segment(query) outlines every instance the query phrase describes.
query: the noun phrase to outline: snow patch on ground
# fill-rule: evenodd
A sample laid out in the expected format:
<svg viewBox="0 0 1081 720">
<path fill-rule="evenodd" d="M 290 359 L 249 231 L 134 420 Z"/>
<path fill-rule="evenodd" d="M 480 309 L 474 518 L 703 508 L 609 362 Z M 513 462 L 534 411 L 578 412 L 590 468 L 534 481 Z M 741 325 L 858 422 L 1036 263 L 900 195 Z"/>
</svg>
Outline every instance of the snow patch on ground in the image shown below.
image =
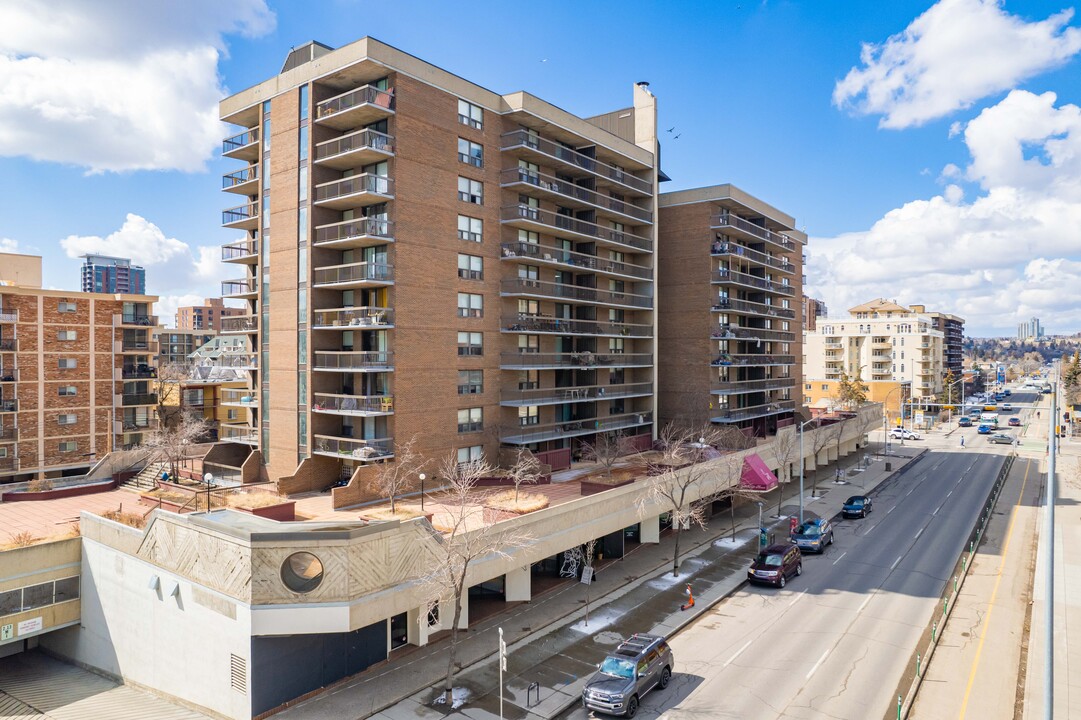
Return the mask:
<svg viewBox="0 0 1081 720">
<path fill-rule="evenodd" d="M 691 575 L 685 570 L 681 570 L 676 576 L 672 576 L 671 572 L 667 572 L 663 575 L 647 582 L 646 585 L 652 588 L 660 590 L 669 589 L 681 583 L 685 583 Z"/>
<path fill-rule="evenodd" d="M 717 547 L 728 548 L 735 548 L 742 544 L 744 540 L 738 537 L 734 539 L 730 537 L 714 540 L 713 545 Z"/>
<path fill-rule="evenodd" d="M 569 626 L 570 629 L 581 634 L 590 635 L 611 625 L 622 617 L 622 613 L 611 609 L 607 609 L 596 612 L 590 612 L 588 622 L 583 618 L 577 622 Z"/>
<path fill-rule="evenodd" d="M 452 688 L 452 702 L 451 707 L 456 710 L 460 708 L 472 698 L 472 691 L 467 688 Z M 440 691 L 433 703 L 434 706 L 441 706 L 445 705 L 445 694 Z"/>
</svg>

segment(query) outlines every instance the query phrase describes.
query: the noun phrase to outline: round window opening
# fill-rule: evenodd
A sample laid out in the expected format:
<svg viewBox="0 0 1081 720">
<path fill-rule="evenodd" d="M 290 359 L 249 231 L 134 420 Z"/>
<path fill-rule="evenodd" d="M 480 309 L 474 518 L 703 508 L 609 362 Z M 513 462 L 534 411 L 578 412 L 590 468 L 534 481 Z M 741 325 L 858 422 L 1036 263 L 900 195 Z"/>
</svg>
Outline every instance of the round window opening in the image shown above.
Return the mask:
<svg viewBox="0 0 1081 720">
<path fill-rule="evenodd" d="M 291 555 L 283 562 L 281 569 L 281 578 L 286 587 L 297 593 L 307 593 L 317 588 L 322 581 L 324 572 L 322 562 L 314 555 L 307 552 L 299 552 Z"/>
</svg>

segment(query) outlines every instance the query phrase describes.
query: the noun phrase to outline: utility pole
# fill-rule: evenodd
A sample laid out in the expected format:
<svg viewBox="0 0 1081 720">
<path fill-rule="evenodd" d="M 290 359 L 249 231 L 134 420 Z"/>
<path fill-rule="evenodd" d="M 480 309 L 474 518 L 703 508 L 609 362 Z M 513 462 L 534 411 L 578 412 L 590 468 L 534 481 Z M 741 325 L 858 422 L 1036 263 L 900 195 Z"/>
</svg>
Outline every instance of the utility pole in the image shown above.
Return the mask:
<svg viewBox="0 0 1081 720">
<path fill-rule="evenodd" d="M 1054 713 L 1054 558 L 1056 483 L 1055 478 L 1058 437 L 1057 428 L 1057 404 L 1058 378 L 1056 372 L 1055 383 L 1052 389 L 1049 425 L 1047 498 L 1046 513 L 1047 561 L 1046 565 L 1045 612 L 1046 619 L 1045 634 L 1044 715 L 1047 720 L 1052 720 Z"/>
</svg>

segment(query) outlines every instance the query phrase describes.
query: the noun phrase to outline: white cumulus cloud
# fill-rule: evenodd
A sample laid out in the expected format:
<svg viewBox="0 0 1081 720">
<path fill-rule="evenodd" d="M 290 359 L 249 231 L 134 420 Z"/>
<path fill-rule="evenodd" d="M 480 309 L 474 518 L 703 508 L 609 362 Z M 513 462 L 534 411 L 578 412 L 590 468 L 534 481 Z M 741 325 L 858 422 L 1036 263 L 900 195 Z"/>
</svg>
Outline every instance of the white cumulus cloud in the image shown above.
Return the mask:
<svg viewBox="0 0 1081 720">
<path fill-rule="evenodd" d="M 261 35 L 274 28 L 274 16 L 262 0 L 189 0 L 163 3 L 138 0 L 104 0 L 90 3 L 79 0 L 7 0 L 0 4 L 0 154 L 84 166 L 92 172 L 144 170 L 200 171 L 221 138 L 221 126 L 217 118 L 217 102 L 224 93 L 217 70 L 226 34 Z"/>
<path fill-rule="evenodd" d="M 1081 28 L 1070 26 L 1074 11 L 1066 9 L 1041 21 L 1029 22 L 1004 10 L 1001 0 L 940 0 L 902 31 L 879 44 L 866 42 L 861 49 L 861 67 L 854 67 L 835 86 L 833 100 L 836 106 L 850 108 L 858 114 L 881 115 L 880 127 L 899 128 L 914 127 L 971 106 L 975 101 L 1014 87 L 1022 81 L 1064 64 L 1081 50 Z M 951 127 L 951 136 L 960 131 L 960 127 Z"/>
</svg>

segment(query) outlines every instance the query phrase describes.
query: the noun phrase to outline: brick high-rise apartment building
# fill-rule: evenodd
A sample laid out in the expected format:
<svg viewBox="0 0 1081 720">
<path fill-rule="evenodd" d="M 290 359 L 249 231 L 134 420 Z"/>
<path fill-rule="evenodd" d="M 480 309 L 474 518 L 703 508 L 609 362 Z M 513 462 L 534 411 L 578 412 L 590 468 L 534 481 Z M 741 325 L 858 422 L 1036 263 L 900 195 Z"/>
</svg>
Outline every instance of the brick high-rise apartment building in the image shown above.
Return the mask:
<svg viewBox="0 0 1081 720">
<path fill-rule="evenodd" d="M 158 323 L 152 314 L 156 296 L 88 293 L 41 289 L 41 257 L 3 253 L 0 258 L 0 336 L 0 482 L 80 474 L 108 452 L 138 443 L 153 422 L 156 399 L 153 389 L 155 348 L 150 329 Z"/>
<path fill-rule="evenodd" d="M 221 101 L 221 118 L 244 129 L 224 142 L 223 155 L 248 163 L 225 178 L 225 190 L 243 196 L 242 205 L 224 212 L 223 225 L 247 231 L 247 238 L 223 247 L 223 260 L 237 264 L 237 279 L 223 283 L 223 296 L 248 301 L 247 316 L 226 319 L 221 331 L 244 336 L 257 412 L 252 427 L 222 431 L 263 450 L 270 478 L 345 473 L 393 453 L 393 443 L 416 437 L 427 456 L 496 457 L 499 446 L 528 447 L 555 467 L 564 467 L 598 431 L 622 430 L 648 441 L 653 432 L 656 157 L 656 103 L 644 83 L 634 86 L 632 107 L 591 118 L 579 118 L 527 93 L 496 94 L 369 37 L 335 50 L 314 42 L 291 52 L 281 74 Z"/>
<path fill-rule="evenodd" d="M 795 219 L 730 184 L 660 194 L 659 304 L 658 309 L 659 363 L 658 397 L 660 421 L 699 424 L 713 423 L 738 427 L 749 435 L 764 437 L 793 422 L 801 387 L 802 321 L 802 250 L 807 237 L 795 228 Z"/>
<path fill-rule="evenodd" d="M 177 307 L 175 322 L 177 330 L 204 331 L 220 331 L 222 320 L 227 317 L 242 316 L 247 314 L 246 309 L 224 306 L 222 298 L 206 298 L 203 305 Z"/>
</svg>

